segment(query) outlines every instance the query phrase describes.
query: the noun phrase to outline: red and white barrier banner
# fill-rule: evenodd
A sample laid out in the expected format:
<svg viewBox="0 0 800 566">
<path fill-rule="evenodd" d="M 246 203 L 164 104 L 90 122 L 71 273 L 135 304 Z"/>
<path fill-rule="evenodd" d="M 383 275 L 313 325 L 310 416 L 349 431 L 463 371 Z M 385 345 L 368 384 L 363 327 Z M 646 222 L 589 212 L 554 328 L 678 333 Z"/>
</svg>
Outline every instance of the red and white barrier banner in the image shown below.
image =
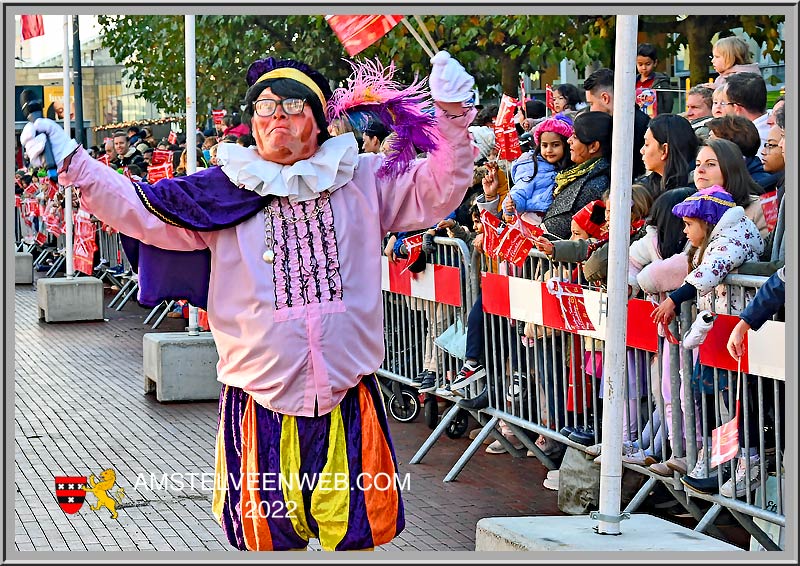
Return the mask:
<svg viewBox="0 0 800 566">
<path fill-rule="evenodd" d="M 767 321 L 758 331 L 748 330 L 744 343 L 745 351 L 741 361 L 741 372 L 785 381 L 785 322 Z M 699 347 L 700 364 L 736 372 L 738 367 L 737 360 L 731 356 L 727 349 L 727 343 L 731 332 L 740 319 L 736 316 L 718 314 L 704 342 Z"/>
<path fill-rule="evenodd" d="M 481 282 L 483 311 L 487 313 L 532 323 L 605 341 L 606 335 L 607 316 L 605 312 L 605 294 L 597 291 L 582 289 L 582 300 L 588 319 L 595 330 L 585 330 L 571 331 L 562 314 L 562 306 L 558 298 L 547 290 L 545 282 L 483 272 Z M 658 336 L 656 326 L 650 317 L 653 307 L 647 300 L 631 299 L 628 303 L 628 319 L 636 322 L 628 327 L 636 330 L 627 334 L 626 344 L 629 347 L 654 352 L 658 351 Z"/>
<path fill-rule="evenodd" d="M 413 273 L 404 269 L 403 262 L 389 262 L 388 257 L 382 256 L 382 290 L 459 307 L 462 306 L 461 293 L 461 276 L 459 268 L 444 265 L 428 264 L 423 272 Z"/>
</svg>

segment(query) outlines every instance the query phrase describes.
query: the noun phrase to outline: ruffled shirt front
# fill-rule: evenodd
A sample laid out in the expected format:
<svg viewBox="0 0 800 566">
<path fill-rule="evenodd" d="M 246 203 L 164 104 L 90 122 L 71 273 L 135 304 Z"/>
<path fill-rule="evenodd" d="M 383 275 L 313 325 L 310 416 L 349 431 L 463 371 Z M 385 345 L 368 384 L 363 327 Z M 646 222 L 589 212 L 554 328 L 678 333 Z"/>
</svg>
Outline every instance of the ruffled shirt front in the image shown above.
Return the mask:
<svg viewBox="0 0 800 566">
<path fill-rule="evenodd" d="M 358 158 L 357 143 L 352 132 L 327 139 L 315 154 L 308 158 L 289 165 L 283 165 L 265 160 L 259 156 L 255 147 L 245 147 L 231 143 L 223 143 L 219 147 L 216 159 L 222 170 L 235 185 L 254 192 L 261 196 L 271 195 L 287 197 L 293 204 L 317 198 L 325 191 L 332 192 L 347 184 L 353 177 Z"/>
</svg>

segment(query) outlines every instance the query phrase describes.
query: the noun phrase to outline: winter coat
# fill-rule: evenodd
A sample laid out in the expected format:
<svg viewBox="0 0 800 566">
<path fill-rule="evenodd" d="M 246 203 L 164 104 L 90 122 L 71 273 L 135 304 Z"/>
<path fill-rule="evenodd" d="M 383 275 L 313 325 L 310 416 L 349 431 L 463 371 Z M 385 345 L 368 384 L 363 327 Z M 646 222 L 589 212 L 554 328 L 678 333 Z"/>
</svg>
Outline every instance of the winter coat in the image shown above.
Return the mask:
<svg viewBox="0 0 800 566">
<path fill-rule="evenodd" d="M 755 63 L 750 63 L 748 64 L 743 64 L 735 65 L 719 74 L 715 79 L 713 83 L 715 88 L 720 86 L 726 83 L 728 77 L 734 74 L 744 72 L 755 73 L 760 75 L 761 73 L 759 65 Z"/>
<path fill-rule="evenodd" d="M 526 152 L 511 165 L 511 176 L 513 184 L 508 196 L 513 200 L 517 212 L 521 214 L 525 212 L 538 212 L 543 213 L 549 208 L 553 201 L 553 192 L 557 170 L 555 166 L 547 161 L 539 155 L 536 156 L 536 163 L 534 164 L 532 152 Z"/>
<path fill-rule="evenodd" d="M 747 306 L 741 314 L 740 318 L 748 323 L 752 330 L 759 330 L 764 323 L 778 313 L 785 304 L 785 267 L 782 267 L 775 273 L 760 287 L 753 300 Z"/>
<path fill-rule="evenodd" d="M 743 207 L 735 206 L 725 212 L 713 229 L 701 263 L 698 264 L 700 250 L 696 251 L 691 263 L 697 266 L 686 276 L 685 281 L 695 287 L 698 293 L 698 310 L 712 310 L 719 313 L 727 313 L 730 302 L 730 314 L 739 314 L 754 295 L 753 290 L 746 291 L 743 298 L 739 292 L 734 292 L 729 299 L 726 287 L 722 282 L 728 275 L 744 263 L 757 261 L 764 247 L 764 243 L 754 223 L 746 216 Z"/>
<path fill-rule="evenodd" d="M 651 297 L 659 303 L 665 298 L 664 294 L 679 288 L 683 283 L 688 271 L 688 264 L 685 253 L 681 252 L 668 258 L 662 258 L 658 250 L 658 242 L 657 227 L 648 224 L 643 237 L 631 243 L 629 253 L 629 262 L 628 283 L 632 289 L 632 296 L 637 295 L 640 289 L 650 298 Z"/>
<path fill-rule="evenodd" d="M 599 162 L 590 172 L 575 180 L 560 191 L 558 195 L 554 196 L 553 202 L 546 212 L 542 221 L 547 231 L 565 240 L 570 238 L 572 216 L 591 201 L 600 199 L 605 191 L 610 185 L 610 163 L 604 158 L 600 158 Z"/>
</svg>

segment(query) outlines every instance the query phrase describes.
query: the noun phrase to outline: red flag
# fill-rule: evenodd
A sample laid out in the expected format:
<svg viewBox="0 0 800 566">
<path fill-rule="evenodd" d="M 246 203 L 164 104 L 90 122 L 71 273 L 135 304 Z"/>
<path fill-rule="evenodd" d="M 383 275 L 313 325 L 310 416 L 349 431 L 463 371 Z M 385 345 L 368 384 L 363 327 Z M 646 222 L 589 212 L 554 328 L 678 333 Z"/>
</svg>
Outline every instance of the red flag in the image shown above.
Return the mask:
<svg viewBox="0 0 800 566">
<path fill-rule="evenodd" d="M 423 234 L 421 233 L 416 235 L 405 238 L 404 243 L 408 253 L 408 257 L 402 270 L 401 273 L 403 273 L 407 270 L 416 262 L 420 255 L 422 250 Z"/>
<path fill-rule="evenodd" d="M 225 109 L 221 109 L 217 110 L 212 110 L 213 122 L 215 126 L 221 126 L 223 123 L 223 119 L 226 114 L 227 113 Z"/>
<path fill-rule="evenodd" d="M 171 144 L 176 144 L 177 142 L 177 133 L 174 131 L 170 131 L 169 135 L 168 136 L 168 142 Z"/>
<path fill-rule="evenodd" d="M 43 19 L 42 15 L 22 15 L 21 17 L 22 39 L 25 40 L 44 35 Z"/>
<path fill-rule="evenodd" d="M 521 155 L 518 136 L 514 123 L 514 115 L 520 101 L 503 93 L 500 103 L 497 116 L 494 123 L 494 129 L 496 144 L 499 154 L 499 158 L 504 160 L 511 161 Z"/>
<path fill-rule="evenodd" d="M 549 83 L 546 86 L 546 106 L 550 111 L 555 112 L 554 103 L 554 95 L 552 87 Z"/>
<path fill-rule="evenodd" d="M 580 285 L 561 281 L 555 277 L 547 281 L 546 286 L 549 293 L 558 299 L 562 317 L 567 330 L 572 331 L 587 330 L 592 331 L 596 330 L 587 312 L 583 296 L 583 291 Z"/>
<path fill-rule="evenodd" d="M 376 42 L 398 24 L 402 19 L 403 15 L 326 15 L 325 18 L 343 45 L 348 54 L 352 57 Z"/>
<path fill-rule="evenodd" d="M 766 222 L 767 226 L 770 231 L 774 230 L 778 218 L 779 206 L 777 196 L 777 189 L 759 196 L 759 198 Z"/>
<path fill-rule="evenodd" d="M 525 104 L 527 97 L 525 86 L 524 77 L 520 75 L 520 105 L 524 113 L 526 112 L 525 108 Z"/>
</svg>

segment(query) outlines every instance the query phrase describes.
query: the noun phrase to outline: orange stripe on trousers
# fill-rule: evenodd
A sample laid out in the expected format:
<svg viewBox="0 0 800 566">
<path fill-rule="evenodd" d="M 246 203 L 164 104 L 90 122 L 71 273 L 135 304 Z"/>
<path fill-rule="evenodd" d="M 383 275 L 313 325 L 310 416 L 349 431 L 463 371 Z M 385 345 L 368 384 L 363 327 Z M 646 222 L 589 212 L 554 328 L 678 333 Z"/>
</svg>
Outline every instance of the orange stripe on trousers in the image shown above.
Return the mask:
<svg viewBox="0 0 800 566">
<path fill-rule="evenodd" d="M 376 413 L 376 409 L 369 391 L 364 384 L 359 383 L 359 402 L 361 415 L 362 437 L 362 484 L 364 484 L 364 500 L 373 540 L 374 547 L 391 541 L 396 534 L 398 503 L 398 494 L 395 479 L 395 468 L 391 453 Z M 388 474 L 391 479 L 390 489 L 369 489 L 371 481 L 375 479 L 378 473 Z M 381 488 L 389 481 L 386 477 L 381 477 L 376 484 Z"/>
<path fill-rule="evenodd" d="M 260 477 L 258 459 L 258 441 L 255 402 L 249 395 L 244 412 L 242 424 L 241 493 L 241 518 L 245 543 L 249 551 L 271 551 L 273 547 L 270 531 L 266 519 L 262 515 L 260 492 Z"/>
</svg>

